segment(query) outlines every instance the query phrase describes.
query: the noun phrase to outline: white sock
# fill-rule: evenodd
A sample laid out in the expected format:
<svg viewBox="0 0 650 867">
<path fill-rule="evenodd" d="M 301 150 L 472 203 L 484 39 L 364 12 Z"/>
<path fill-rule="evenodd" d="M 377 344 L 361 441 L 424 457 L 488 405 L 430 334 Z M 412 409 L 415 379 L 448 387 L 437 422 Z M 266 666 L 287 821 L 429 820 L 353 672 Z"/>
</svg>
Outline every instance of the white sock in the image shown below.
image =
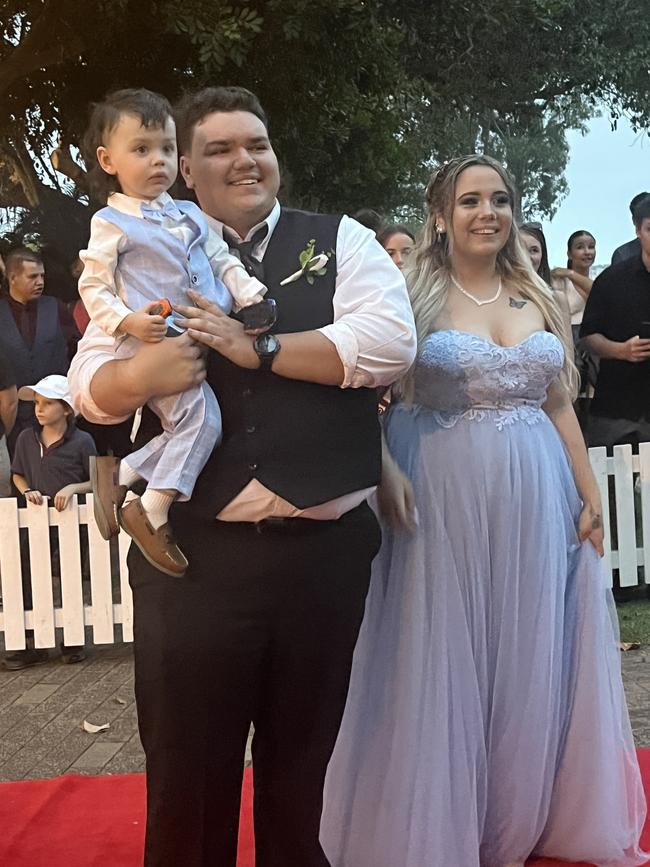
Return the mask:
<svg viewBox="0 0 650 867">
<path fill-rule="evenodd" d="M 175 498 L 175 495 L 153 489 L 147 488 L 141 498 L 141 503 L 153 528 L 157 529 L 167 522 L 169 509 Z"/>
<path fill-rule="evenodd" d="M 142 479 L 142 476 L 129 466 L 125 459 L 120 461 L 118 480 L 120 485 L 123 485 L 130 489 L 136 482 Z"/>
</svg>

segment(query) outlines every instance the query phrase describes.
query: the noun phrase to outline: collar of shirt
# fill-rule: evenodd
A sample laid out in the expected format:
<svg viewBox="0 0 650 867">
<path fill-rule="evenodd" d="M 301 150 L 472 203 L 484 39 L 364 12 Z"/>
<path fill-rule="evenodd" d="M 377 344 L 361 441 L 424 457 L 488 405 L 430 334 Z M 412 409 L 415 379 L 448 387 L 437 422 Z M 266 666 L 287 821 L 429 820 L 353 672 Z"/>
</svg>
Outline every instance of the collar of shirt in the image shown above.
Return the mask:
<svg viewBox="0 0 650 867">
<path fill-rule="evenodd" d="M 254 253 L 255 257 L 261 260 L 264 255 L 271 237 L 280 217 L 281 209 L 280 202 L 276 199 L 273 207 L 268 216 L 250 229 L 245 238 L 241 238 L 237 232 L 230 227 L 225 227 L 240 241 L 244 241 L 249 240 L 260 227 L 265 224 L 268 226 L 268 232 L 266 236 L 258 246 Z M 207 214 L 205 214 L 209 227 L 223 238 L 223 232 L 224 224 L 216 219 Z"/>
<path fill-rule="evenodd" d="M 8 296 L 9 303 L 11 308 L 18 312 L 29 310 L 27 311 L 35 310 L 37 306 L 38 298 L 32 299 L 26 302 L 21 302 L 19 301 L 9 294 Z"/>
<path fill-rule="evenodd" d="M 48 446 L 44 444 L 41 438 L 42 430 L 41 428 L 33 428 L 34 435 L 41 450 L 41 455 L 44 456 L 64 444 L 72 435 L 76 429 L 76 425 L 74 421 L 69 421 L 63 435 L 57 440 Z"/>
<path fill-rule="evenodd" d="M 173 200 L 171 196 L 166 192 L 162 193 L 153 200 L 149 200 L 128 196 L 122 193 L 114 192 L 109 196 L 107 204 L 124 214 L 136 217 L 143 218 L 141 206 L 145 204 L 150 207 L 156 209 L 160 209 Z"/>
</svg>

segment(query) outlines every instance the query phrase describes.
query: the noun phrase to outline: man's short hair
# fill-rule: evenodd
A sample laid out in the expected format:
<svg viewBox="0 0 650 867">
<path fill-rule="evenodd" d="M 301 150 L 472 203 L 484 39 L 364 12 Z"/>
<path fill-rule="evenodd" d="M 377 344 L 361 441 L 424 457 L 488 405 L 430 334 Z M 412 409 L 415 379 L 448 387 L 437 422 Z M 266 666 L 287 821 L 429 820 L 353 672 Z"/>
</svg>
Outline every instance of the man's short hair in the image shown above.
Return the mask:
<svg viewBox="0 0 650 867">
<path fill-rule="evenodd" d="M 174 114 L 176 122 L 179 154 L 185 154 L 190 150 L 196 125 L 202 121 L 207 115 L 217 112 L 230 112 L 241 111 L 248 112 L 256 116 L 268 131 L 268 119 L 257 97 L 250 91 L 241 87 L 229 86 L 227 87 L 209 87 L 198 91 L 185 94 L 175 108 Z"/>
<path fill-rule="evenodd" d="M 7 282 L 13 276 L 21 271 L 25 262 L 29 262 L 43 266 L 43 261 L 40 255 L 36 252 L 25 247 L 20 247 L 14 249 L 9 252 L 5 259 L 5 269 Z"/>
<path fill-rule="evenodd" d="M 638 202 L 633 211 L 633 219 L 635 227 L 639 229 L 645 219 L 650 218 L 650 195 L 646 195 L 642 200 Z"/>
<path fill-rule="evenodd" d="M 634 220 L 635 208 L 650 194 L 647 192 L 643 192 L 634 196 L 630 202 L 629 207 L 631 213 Z"/>
</svg>

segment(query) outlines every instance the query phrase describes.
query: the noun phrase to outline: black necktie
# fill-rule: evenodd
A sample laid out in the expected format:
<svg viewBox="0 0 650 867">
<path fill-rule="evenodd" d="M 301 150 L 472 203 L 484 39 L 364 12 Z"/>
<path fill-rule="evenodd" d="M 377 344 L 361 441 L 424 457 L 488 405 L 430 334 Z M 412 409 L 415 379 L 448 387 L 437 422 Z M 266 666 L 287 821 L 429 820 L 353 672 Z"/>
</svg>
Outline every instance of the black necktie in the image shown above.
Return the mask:
<svg viewBox="0 0 650 867">
<path fill-rule="evenodd" d="M 250 275 L 255 277 L 262 282 L 264 282 L 264 271 L 263 262 L 259 259 L 253 256 L 253 251 L 266 237 L 268 233 L 268 225 L 265 223 L 258 228 L 250 239 L 246 241 L 238 242 L 232 232 L 225 227 L 223 230 L 223 237 L 231 251 L 237 253 L 242 263 Z"/>
</svg>

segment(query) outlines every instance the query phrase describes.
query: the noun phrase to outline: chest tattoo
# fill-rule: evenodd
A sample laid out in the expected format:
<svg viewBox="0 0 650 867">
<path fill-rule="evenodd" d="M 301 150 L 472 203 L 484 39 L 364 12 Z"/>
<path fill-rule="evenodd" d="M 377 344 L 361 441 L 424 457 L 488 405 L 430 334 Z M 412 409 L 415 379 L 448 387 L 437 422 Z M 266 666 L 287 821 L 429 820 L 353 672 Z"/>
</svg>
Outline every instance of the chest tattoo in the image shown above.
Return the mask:
<svg viewBox="0 0 650 867">
<path fill-rule="evenodd" d="M 517 309 L 521 309 L 527 304 L 527 300 L 517 300 L 510 296 L 509 299 L 509 307 Z"/>
</svg>

